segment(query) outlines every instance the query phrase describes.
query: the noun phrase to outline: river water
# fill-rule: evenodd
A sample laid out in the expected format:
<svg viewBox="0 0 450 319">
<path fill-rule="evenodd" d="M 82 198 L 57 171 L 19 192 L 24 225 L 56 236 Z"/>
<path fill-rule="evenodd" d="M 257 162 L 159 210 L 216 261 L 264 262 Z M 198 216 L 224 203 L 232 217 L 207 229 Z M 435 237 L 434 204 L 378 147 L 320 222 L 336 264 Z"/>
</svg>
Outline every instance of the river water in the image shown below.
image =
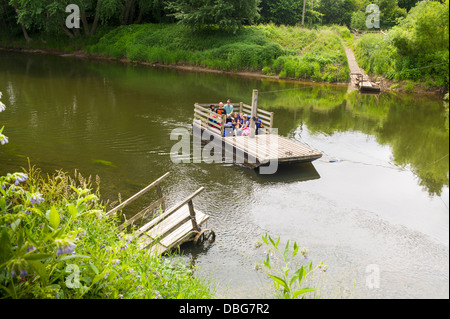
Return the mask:
<svg viewBox="0 0 450 319">
<path fill-rule="evenodd" d="M 194 266 L 199 276 L 210 278 L 219 298 L 273 298 L 272 282 L 257 268 L 265 259 L 266 245 L 260 246 L 262 236 L 267 234 L 280 239 L 281 245 L 294 241 L 308 252 L 307 259 L 298 258 L 298 263 L 327 264 L 326 272 L 317 272 L 311 283 L 320 289 L 310 297 L 323 298 L 449 298 L 449 129 L 448 116 L 440 99 L 423 96 L 384 93 L 378 96 L 362 95 L 345 86 L 294 83 L 226 75 L 161 69 L 151 67 L 64 57 L 0 52 L 0 87 L 7 110 L 0 114 L 0 123 L 10 143 L 0 148 L 0 174 L 17 171 L 28 166 L 27 161 L 49 173 L 62 169 L 71 173 L 76 169 L 85 176 L 100 176 L 102 198 L 112 201 L 129 197 L 167 172 L 172 173 L 162 187 L 171 205 L 203 186 L 207 189 L 194 201 L 195 206 L 211 216 L 207 226 L 216 232 L 216 240 L 208 246 L 184 245 L 181 259 Z M 279 130 L 279 134 L 306 144 L 325 155 L 314 163 L 280 167 L 276 175 L 261 175 L 244 167 L 227 164 L 173 164 L 170 154 L 175 141 L 170 141 L 170 133 L 177 128 L 191 128 L 194 103 L 217 103 L 230 98 L 235 102 L 251 103 L 252 89 L 259 89 L 259 107 L 275 113 L 275 125 Z"/>
</svg>

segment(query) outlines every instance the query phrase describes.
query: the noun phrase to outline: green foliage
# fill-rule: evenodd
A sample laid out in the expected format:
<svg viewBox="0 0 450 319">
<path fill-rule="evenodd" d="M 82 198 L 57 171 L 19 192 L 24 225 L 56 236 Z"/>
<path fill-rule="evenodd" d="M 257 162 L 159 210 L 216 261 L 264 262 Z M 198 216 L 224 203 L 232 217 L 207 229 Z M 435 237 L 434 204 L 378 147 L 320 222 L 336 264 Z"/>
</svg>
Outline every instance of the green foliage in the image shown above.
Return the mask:
<svg viewBox="0 0 450 319">
<path fill-rule="evenodd" d="M 174 13 L 172 15 L 181 24 L 198 29 L 208 26 L 217 26 L 223 29 L 230 29 L 234 31 L 241 28 L 245 24 L 252 24 L 259 17 L 258 8 L 260 0 L 207 0 L 205 1 L 177 0 L 167 2 L 167 8 Z"/>
<path fill-rule="evenodd" d="M 62 171 L 45 179 L 38 170 L 32 168 L 26 173 L 15 173 L 0 177 L 0 270 L 0 298 L 54 298 L 58 299 L 101 298 L 211 298 L 211 293 L 207 285 L 193 277 L 192 271 L 181 264 L 175 264 L 169 259 L 163 259 L 144 250 L 140 250 L 132 234 L 118 233 L 117 227 L 118 220 L 114 217 L 105 216 L 104 207 L 99 200 L 99 181 L 96 179 L 96 190 L 92 191 L 93 185 L 90 178 L 86 180 L 79 175 L 72 178 Z"/>
<path fill-rule="evenodd" d="M 319 2 L 317 11 L 324 15 L 323 16 L 322 22 L 327 25 L 334 24 L 350 26 L 351 22 L 352 14 L 357 8 L 357 4 L 355 0 L 320 0 Z"/>
<path fill-rule="evenodd" d="M 279 237 L 276 242 L 267 234 L 261 238 L 265 245 L 271 249 L 267 254 L 267 257 L 264 263 L 266 274 L 272 279 L 276 289 L 284 299 L 298 299 L 308 293 L 316 290 L 316 288 L 304 287 L 308 280 L 317 269 L 321 269 L 326 272 L 326 266 L 322 263 L 313 268 L 312 262 L 305 266 L 302 265 L 299 269 L 292 273 L 293 269 L 291 269 L 295 258 L 299 252 L 306 258 L 307 257 L 307 253 L 305 249 L 300 250 L 296 242 L 294 243 L 292 252 L 289 240 L 282 252 L 281 247 L 279 247 L 280 241 Z M 278 261 L 282 262 L 279 264 L 274 264 Z M 272 258 L 274 262 L 270 262 Z"/>
<path fill-rule="evenodd" d="M 361 67 L 368 72 L 383 75 L 390 79 L 401 80 L 409 80 L 426 82 L 435 86 L 447 86 L 449 82 L 448 78 L 449 44 L 449 2 L 441 3 L 436 1 L 420 2 L 411 9 L 406 18 L 399 20 L 399 24 L 391 29 L 387 36 L 367 34 L 356 41 L 355 52 Z"/>
<path fill-rule="evenodd" d="M 145 25 L 121 27 L 102 38 L 97 45 L 88 48 L 89 52 L 105 54 L 115 58 L 126 57 L 133 61 L 168 64 L 187 63 L 194 65 L 228 71 L 237 71 L 241 70 L 258 71 L 271 64 L 274 59 L 283 54 L 281 46 L 266 39 L 263 32 L 255 27 L 245 27 L 240 33 L 232 34 L 219 30 L 206 30 L 192 31 L 180 25 L 150 25 Z"/>
<path fill-rule="evenodd" d="M 265 23 L 274 23 L 278 25 L 288 25 L 293 26 L 302 24 L 303 8 L 303 1 L 295 0 L 262 0 L 260 5 L 261 11 L 261 21 Z M 305 25 L 311 26 L 318 23 L 321 23 L 321 19 L 323 15 L 319 12 L 314 10 L 314 7 L 311 6 L 314 1 L 305 0 Z"/>
<path fill-rule="evenodd" d="M 351 37 L 347 28 L 336 26 L 327 30 L 318 31 L 312 30 L 307 30 L 297 27 L 276 27 L 274 24 L 250 27 L 245 27 L 239 32 L 235 34 L 230 34 L 219 29 L 194 31 L 187 29 L 180 25 L 152 25 L 126 26 L 117 29 L 104 36 L 97 44 L 88 48 L 89 52 L 97 54 L 103 54 L 115 58 L 121 58 L 126 57 L 132 61 L 169 64 L 186 63 L 192 65 L 227 71 L 261 71 L 265 74 L 275 74 L 284 77 L 333 82 L 344 82 L 348 80 L 349 74 L 345 52 L 339 35 L 331 30 L 336 30 L 346 37 Z"/>
<path fill-rule="evenodd" d="M 273 66 L 274 71 L 282 77 L 310 80 L 332 82 L 346 82 L 349 78 L 349 74 L 348 63 L 343 45 L 339 36 L 328 30 L 314 32 L 315 40 L 308 44 L 299 52 L 293 51 L 291 55 L 284 55 L 275 60 Z"/>
</svg>

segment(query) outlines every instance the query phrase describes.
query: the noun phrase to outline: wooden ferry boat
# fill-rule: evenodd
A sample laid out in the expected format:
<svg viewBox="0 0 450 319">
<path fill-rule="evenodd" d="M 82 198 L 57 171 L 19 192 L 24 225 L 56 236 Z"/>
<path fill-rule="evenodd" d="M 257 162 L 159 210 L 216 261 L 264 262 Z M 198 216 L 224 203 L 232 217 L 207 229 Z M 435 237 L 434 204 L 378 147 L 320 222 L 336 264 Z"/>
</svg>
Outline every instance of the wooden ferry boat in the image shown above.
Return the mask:
<svg viewBox="0 0 450 319">
<path fill-rule="evenodd" d="M 257 92 L 252 107 L 241 102 L 239 105 L 239 113 L 247 115 L 251 120 L 251 132 L 249 136 L 230 136 L 226 134 L 225 124 L 226 122 L 226 115 L 220 116 L 209 109 L 211 105 L 218 106 L 215 104 L 202 104 L 196 103 L 194 110 L 194 120 L 193 124 L 194 132 L 201 132 L 202 138 L 209 141 L 215 141 L 224 151 L 225 155 L 231 157 L 235 163 L 242 164 L 254 168 L 266 165 L 275 161 L 279 164 L 286 164 L 312 162 L 322 157 L 322 153 L 318 152 L 303 144 L 278 135 L 273 127 L 274 113 L 256 108 Z M 260 120 L 264 127 L 257 130 L 255 126 L 255 118 Z"/>
</svg>

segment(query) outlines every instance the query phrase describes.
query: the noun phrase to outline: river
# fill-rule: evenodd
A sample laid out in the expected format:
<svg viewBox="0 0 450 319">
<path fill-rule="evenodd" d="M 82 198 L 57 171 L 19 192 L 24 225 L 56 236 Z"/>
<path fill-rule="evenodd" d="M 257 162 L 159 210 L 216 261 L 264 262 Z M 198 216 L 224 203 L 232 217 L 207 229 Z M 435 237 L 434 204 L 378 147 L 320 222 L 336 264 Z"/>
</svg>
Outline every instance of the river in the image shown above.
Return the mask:
<svg viewBox="0 0 450 319">
<path fill-rule="evenodd" d="M 35 54 L 0 52 L 0 90 L 7 109 L 0 114 L 0 126 L 5 126 L 4 132 L 10 143 L 0 148 L 0 174 L 17 171 L 28 166 L 27 160 L 49 174 L 59 169 L 72 173 L 76 169 L 85 176 L 99 176 L 104 200 L 116 201 L 119 193 L 124 200 L 167 172 L 172 173 L 162 187 L 171 205 L 203 186 L 207 189 L 194 201 L 196 207 L 211 216 L 207 226 L 216 232 L 216 240 L 209 246 L 184 245 L 181 259 L 194 266 L 199 277 L 212 278 L 219 298 L 273 298 L 272 282 L 256 267 L 265 259 L 266 246 L 258 247 L 264 233 L 280 239 L 282 244 L 295 241 L 308 252 L 307 259 L 299 258 L 298 263 L 327 264 L 326 272 L 318 272 L 312 280 L 318 291 L 311 297 L 322 298 L 449 298 L 449 132 L 448 115 L 440 99 L 428 96 L 385 93 L 378 95 L 363 95 L 345 86 L 277 81 L 211 73 L 191 72 L 120 63 Z M 280 167 L 276 175 L 260 175 L 244 167 L 228 164 L 174 164 L 169 156 L 175 141 L 170 141 L 170 133 L 176 128 L 191 128 L 194 103 L 216 103 L 230 99 L 251 104 L 252 89 L 259 89 L 259 107 L 275 113 L 275 125 L 279 130 L 279 134 L 306 144 L 325 155 L 314 163 Z"/>
</svg>

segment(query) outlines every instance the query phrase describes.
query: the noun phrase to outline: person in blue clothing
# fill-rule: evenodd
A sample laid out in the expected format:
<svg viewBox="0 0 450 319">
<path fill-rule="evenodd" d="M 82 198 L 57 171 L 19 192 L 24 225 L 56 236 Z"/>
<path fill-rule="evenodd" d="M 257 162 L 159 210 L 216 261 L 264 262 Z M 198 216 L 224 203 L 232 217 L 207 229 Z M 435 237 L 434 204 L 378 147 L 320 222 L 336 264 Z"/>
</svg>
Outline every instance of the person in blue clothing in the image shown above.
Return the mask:
<svg viewBox="0 0 450 319">
<path fill-rule="evenodd" d="M 231 105 L 231 101 L 232 100 L 228 99 L 227 103 L 224 107 L 225 110 L 227 115 L 227 118 L 232 118 L 232 114 L 234 110 L 234 108 L 232 104 Z"/>
</svg>

